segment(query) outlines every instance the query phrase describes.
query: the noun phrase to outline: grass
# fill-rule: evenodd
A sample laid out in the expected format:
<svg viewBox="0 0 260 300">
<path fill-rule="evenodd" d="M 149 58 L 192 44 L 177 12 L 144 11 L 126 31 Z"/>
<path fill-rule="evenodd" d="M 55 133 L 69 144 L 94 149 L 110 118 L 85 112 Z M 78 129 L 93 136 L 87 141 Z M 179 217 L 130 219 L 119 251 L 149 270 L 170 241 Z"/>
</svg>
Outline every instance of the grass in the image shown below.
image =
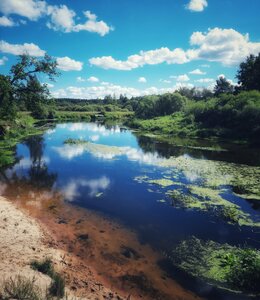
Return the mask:
<svg viewBox="0 0 260 300">
<path fill-rule="evenodd" d="M 127 118 L 128 118 L 133 115 L 133 112 L 119 111 L 104 112 L 96 111 L 86 111 L 82 112 L 78 111 L 56 111 L 55 116 L 57 120 L 77 120 L 92 121 L 100 119 L 111 120 L 121 120 Z"/>
<path fill-rule="evenodd" d="M 36 270 L 51 277 L 52 277 L 54 273 L 54 269 L 50 258 L 47 258 L 41 261 L 35 261 L 37 260 L 32 261 L 30 265 L 32 269 Z"/>
<path fill-rule="evenodd" d="M 52 280 L 51 284 L 48 291 L 50 295 L 55 297 L 62 298 L 64 297 L 65 293 L 65 281 L 64 279 L 59 273 L 55 272 L 51 261 L 50 258 L 45 258 L 44 260 L 40 261 L 33 261 L 31 262 L 31 266 L 33 269 L 38 271 L 49 276 Z"/>
<path fill-rule="evenodd" d="M 35 283 L 35 278 L 29 279 L 19 275 L 13 278 L 12 277 L 4 281 L 2 288 L 0 292 L 0 299 L 3 300 L 15 299 L 18 300 L 44 300 L 43 296 L 42 298 L 42 293 L 40 289 Z"/>
<path fill-rule="evenodd" d="M 214 283 L 221 287 L 251 294 L 260 294 L 260 251 L 252 248 L 231 246 L 227 244 L 220 244 L 213 241 L 203 241 L 193 237 L 193 238 L 183 241 L 172 251 L 170 258 L 175 265 L 192 275 L 203 279 L 210 283 Z"/>
<path fill-rule="evenodd" d="M 195 137 L 197 132 L 197 128 L 191 120 L 184 115 L 184 113 L 179 112 L 171 115 L 163 116 L 150 119 L 133 119 L 126 124 L 133 128 L 138 129 L 144 132 L 148 132 L 161 135 L 174 135 L 182 137 L 187 136 L 191 137 Z"/>
</svg>

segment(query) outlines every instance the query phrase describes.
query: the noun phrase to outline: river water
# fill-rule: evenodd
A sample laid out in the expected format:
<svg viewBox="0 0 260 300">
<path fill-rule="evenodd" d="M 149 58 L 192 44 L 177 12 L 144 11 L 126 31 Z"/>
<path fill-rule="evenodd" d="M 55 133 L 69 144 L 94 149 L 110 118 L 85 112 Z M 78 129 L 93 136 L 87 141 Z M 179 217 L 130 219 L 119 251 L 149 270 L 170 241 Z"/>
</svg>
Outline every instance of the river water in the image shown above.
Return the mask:
<svg viewBox="0 0 260 300">
<path fill-rule="evenodd" d="M 135 231 L 141 243 L 148 244 L 158 251 L 167 255 L 181 241 L 194 236 L 203 240 L 211 240 L 221 243 L 228 243 L 232 245 L 242 245 L 246 243 L 259 249 L 259 227 L 250 225 L 240 226 L 220 217 L 220 214 L 211 209 L 207 210 L 190 207 L 181 207 L 173 202 L 170 192 L 181 189 L 184 194 L 187 187 L 202 184 L 201 171 L 199 166 L 194 172 L 194 164 L 189 167 L 183 166 L 183 160 L 201 163 L 201 169 L 208 163 L 211 169 L 214 162 L 227 165 L 245 166 L 249 168 L 260 167 L 260 153 L 255 149 L 249 149 L 243 146 L 225 145 L 216 145 L 216 143 L 205 142 L 188 145 L 186 141 L 176 139 L 174 144 L 170 143 L 157 141 L 152 137 L 141 136 L 117 125 L 112 126 L 95 123 L 64 123 L 56 125 L 41 135 L 28 138 L 23 142 L 17 145 L 17 163 L 12 167 L 1 171 L 1 177 L 0 192 L 4 195 L 8 194 L 8 185 L 15 180 L 19 195 L 19 187 L 26 183 L 36 187 L 40 187 L 50 192 L 59 191 L 65 202 L 82 208 L 98 212 L 117 220 L 126 227 Z M 259 200 L 249 199 L 244 199 L 242 195 L 237 195 L 227 182 L 222 193 L 223 199 L 239 206 L 239 210 L 249 215 L 252 222 L 259 222 Z M 168 261 L 161 265 L 174 275 L 178 274 L 181 284 L 201 294 L 214 298 L 214 294 L 204 293 L 196 287 L 197 281 L 174 269 Z M 79 139 L 89 143 L 63 143 L 69 139 Z M 173 159 L 180 159 L 181 163 L 176 163 Z M 222 172 L 219 176 L 229 176 Z"/>
</svg>

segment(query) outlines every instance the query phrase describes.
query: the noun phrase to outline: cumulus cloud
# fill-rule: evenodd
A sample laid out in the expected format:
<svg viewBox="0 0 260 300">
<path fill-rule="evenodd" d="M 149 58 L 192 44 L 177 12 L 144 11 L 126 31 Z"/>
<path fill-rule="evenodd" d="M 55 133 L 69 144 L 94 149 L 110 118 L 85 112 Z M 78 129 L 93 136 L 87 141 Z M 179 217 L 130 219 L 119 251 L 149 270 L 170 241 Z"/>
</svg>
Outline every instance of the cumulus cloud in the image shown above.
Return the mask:
<svg viewBox="0 0 260 300">
<path fill-rule="evenodd" d="M 249 54 L 253 54 L 257 55 L 260 51 L 260 42 L 250 42 L 248 33 L 244 35 L 232 29 L 213 28 L 208 30 L 207 32 L 194 32 L 190 38 L 190 43 L 193 48 L 185 51 L 185 50 L 178 48 L 171 50 L 167 47 L 163 47 L 158 49 L 146 51 L 140 51 L 139 53 L 128 56 L 126 60 L 117 60 L 111 56 L 94 57 L 89 59 L 90 64 L 105 69 L 130 70 L 147 65 L 152 65 L 164 63 L 171 64 L 182 64 L 196 60 L 201 60 L 219 62 L 226 66 L 238 64 L 246 58 Z"/>
<path fill-rule="evenodd" d="M 190 0 L 190 1 L 186 6 L 186 8 L 190 10 L 190 11 L 199 12 L 203 11 L 208 5 L 207 0 Z"/>
<path fill-rule="evenodd" d="M 47 22 L 47 27 L 56 31 L 72 32 L 74 25 L 74 19 L 75 15 L 76 15 L 74 11 L 69 9 L 66 5 L 62 5 L 58 6 L 48 6 L 47 13 L 50 17 L 50 21 Z"/>
<path fill-rule="evenodd" d="M 5 56 L 3 56 L 0 60 L 0 66 L 5 64 L 5 62 L 9 59 Z"/>
<path fill-rule="evenodd" d="M 99 82 L 99 79 L 96 77 L 92 76 L 88 78 L 87 81 L 92 82 Z"/>
<path fill-rule="evenodd" d="M 103 21 L 98 21 L 97 16 L 89 11 L 82 12 L 87 19 L 86 23 L 80 24 L 75 24 L 75 19 L 76 13 L 65 5 L 61 5 L 59 6 L 48 6 L 47 13 L 50 17 L 50 21 L 47 22 L 47 26 L 52 29 L 57 31 L 70 32 L 74 32 L 85 31 L 97 33 L 102 36 L 108 34 L 113 28 L 109 26 Z"/>
<path fill-rule="evenodd" d="M 0 17 L 0 26 L 7 27 L 12 27 L 17 25 L 12 19 L 5 16 L 1 16 L 3 17 Z"/>
<path fill-rule="evenodd" d="M 203 59 L 209 61 L 214 61 L 219 62 L 225 65 L 234 65 L 238 64 L 242 61 L 250 54 L 258 54 L 260 51 L 260 43 L 254 43 L 249 41 L 249 35 L 247 34 L 244 35 L 240 33 L 233 29 L 227 29 L 215 28 L 213 29 L 209 29 L 206 33 L 200 32 L 194 32 L 191 37 L 190 40 L 191 45 L 197 46 L 196 53 L 197 59 Z"/>
<path fill-rule="evenodd" d="M 74 60 L 66 56 L 67 57 L 61 57 L 57 58 L 57 64 L 58 62 L 57 68 L 58 68 L 63 71 L 78 71 L 82 70 L 83 64 L 82 62 Z"/>
<path fill-rule="evenodd" d="M 207 73 L 205 72 L 204 72 L 199 69 L 195 69 L 195 70 L 189 72 L 189 74 L 198 75 L 204 75 Z"/>
<path fill-rule="evenodd" d="M 15 55 L 28 54 L 32 56 L 37 56 L 37 57 L 46 55 L 45 54 L 45 51 L 39 48 L 39 46 L 34 44 L 35 43 L 14 44 L 11 44 L 5 41 L 1 40 L 0 43 L 0 52 L 7 53 Z"/>
<path fill-rule="evenodd" d="M 6 15 L 14 14 L 25 17 L 29 19 L 34 21 L 38 19 L 43 15 L 45 14 L 46 10 L 46 2 L 44 1 L 30 0 L 1 0 L 0 3 L 0 12 Z"/>
<path fill-rule="evenodd" d="M 97 16 L 89 11 L 84 11 L 83 14 L 87 19 L 84 23 L 80 24 L 76 24 L 75 21 L 76 13 L 65 5 L 48 5 L 45 1 L 33 0 L 0 0 L 0 12 L 5 15 L 0 19 L 0 26 L 14 26 L 13 21 L 6 17 L 11 14 L 15 14 L 20 16 L 25 17 L 32 21 L 35 21 L 44 16 L 49 19 L 46 24 L 48 28 L 52 29 L 56 31 L 71 32 L 75 32 L 84 31 L 93 32 L 103 36 L 109 33 L 114 27 L 109 26 L 102 20 L 98 21 Z"/>
<path fill-rule="evenodd" d="M 161 94 L 169 92 L 173 92 L 182 87 L 187 87 L 192 88 L 194 85 L 186 82 L 177 82 L 177 84 L 170 86 L 166 88 L 159 88 L 152 86 L 145 89 L 139 89 L 131 87 L 117 85 L 110 83 L 104 86 L 100 85 L 99 86 L 83 87 L 70 86 L 66 88 L 56 90 L 52 92 L 53 97 L 60 98 L 68 98 L 89 99 L 103 99 L 107 95 L 112 94 L 110 95 L 115 95 L 116 98 L 119 98 L 122 94 L 128 97 L 135 97 L 139 96 L 157 94 Z"/>
<path fill-rule="evenodd" d="M 87 21 L 86 22 L 82 24 L 78 24 L 73 27 L 73 31 L 77 31 L 75 32 L 82 31 L 87 31 L 97 33 L 102 36 L 103 36 L 107 34 L 112 30 L 113 30 L 113 27 L 108 26 L 104 21 L 97 21 L 97 16 L 89 11 L 85 11 L 84 14 L 87 19 Z"/>
<path fill-rule="evenodd" d="M 145 77 L 139 77 L 138 82 L 141 83 L 146 83 L 147 81 Z"/>
<path fill-rule="evenodd" d="M 193 50 L 186 52 L 180 48 L 175 48 L 177 49 L 171 50 L 167 47 L 163 47 L 158 49 L 146 51 L 140 51 L 139 54 L 135 54 L 130 56 L 124 61 L 120 60 L 116 60 L 110 56 L 97 57 L 89 59 L 90 64 L 93 65 L 98 66 L 104 69 L 129 70 L 144 66 L 145 64 L 151 65 L 163 63 L 172 64 L 182 64 L 188 62 L 193 55 Z"/>
</svg>

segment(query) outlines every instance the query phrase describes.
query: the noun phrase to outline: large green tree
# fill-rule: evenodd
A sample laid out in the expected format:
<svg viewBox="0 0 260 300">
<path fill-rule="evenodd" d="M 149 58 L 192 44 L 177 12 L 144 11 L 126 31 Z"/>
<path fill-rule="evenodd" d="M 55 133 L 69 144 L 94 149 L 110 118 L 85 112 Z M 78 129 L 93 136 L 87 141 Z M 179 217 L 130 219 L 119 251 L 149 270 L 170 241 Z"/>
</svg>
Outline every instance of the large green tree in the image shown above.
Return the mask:
<svg viewBox="0 0 260 300">
<path fill-rule="evenodd" d="M 243 90 L 260 90 L 260 52 L 257 56 L 251 55 L 246 58 L 245 62 L 241 63 L 238 71 L 236 76 L 240 85 L 240 89 Z"/>
<path fill-rule="evenodd" d="M 59 75 L 57 71 L 57 64 L 56 60 L 46 54 L 43 58 L 38 58 L 25 54 L 18 56 L 18 62 L 10 68 L 10 75 L 0 75 L 0 111 L 1 117 L 12 118 L 15 112 L 15 104 L 24 103 L 26 109 L 30 110 L 35 117 L 47 117 L 49 113 L 47 107 L 52 102 L 48 88 L 46 84 L 42 84 L 39 79 L 39 75 L 43 75 L 53 81 L 55 77 Z"/>
</svg>

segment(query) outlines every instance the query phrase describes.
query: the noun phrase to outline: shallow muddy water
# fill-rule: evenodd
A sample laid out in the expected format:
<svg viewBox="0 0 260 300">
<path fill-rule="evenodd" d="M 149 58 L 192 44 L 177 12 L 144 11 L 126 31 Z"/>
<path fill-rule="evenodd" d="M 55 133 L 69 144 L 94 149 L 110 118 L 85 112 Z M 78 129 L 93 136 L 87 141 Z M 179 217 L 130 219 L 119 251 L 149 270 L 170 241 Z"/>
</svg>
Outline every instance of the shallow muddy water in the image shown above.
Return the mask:
<svg viewBox="0 0 260 300">
<path fill-rule="evenodd" d="M 3 196 L 22 197 L 22 191 L 27 190 L 27 197 L 35 201 L 39 196 L 36 191 L 42 190 L 40 202 L 51 198 L 56 193 L 71 207 L 76 207 L 103 214 L 135 232 L 141 244 L 147 244 L 166 257 L 179 242 L 193 236 L 205 240 L 211 240 L 221 243 L 228 243 L 232 245 L 249 245 L 260 249 L 260 193 L 259 189 L 260 159 L 259 149 L 249 149 L 244 146 L 218 145 L 208 142 L 187 144 L 178 140 L 173 144 L 155 141 L 154 138 L 137 135 L 119 126 L 108 126 L 95 123 L 66 123 L 57 125 L 42 136 L 31 137 L 17 145 L 17 162 L 13 167 L 1 171 L 0 191 Z M 210 298 L 221 299 L 242 298 L 203 284 L 174 268 L 167 259 L 157 264 L 185 288 L 193 290 L 197 294 Z M 70 139 L 78 139 L 82 142 L 65 143 Z M 135 252 L 127 250 L 126 256 L 134 256 Z M 226 210 L 232 210 L 232 215 L 226 214 Z M 177 195 L 182 195 L 179 200 Z"/>
</svg>

